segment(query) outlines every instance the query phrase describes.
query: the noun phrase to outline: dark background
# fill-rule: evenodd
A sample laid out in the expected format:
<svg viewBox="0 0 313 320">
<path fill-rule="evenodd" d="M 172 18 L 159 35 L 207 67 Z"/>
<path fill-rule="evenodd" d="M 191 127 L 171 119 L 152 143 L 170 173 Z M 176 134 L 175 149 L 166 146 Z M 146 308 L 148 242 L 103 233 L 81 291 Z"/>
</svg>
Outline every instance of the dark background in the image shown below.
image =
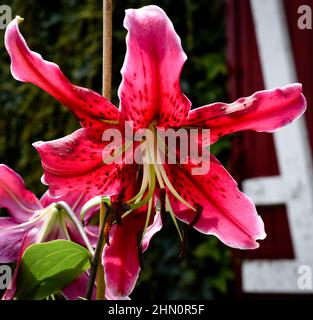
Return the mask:
<svg viewBox="0 0 313 320">
<path fill-rule="evenodd" d="M 183 47 L 188 56 L 181 80 L 182 89 L 196 107 L 212 102 L 228 100 L 226 91 L 227 69 L 225 58 L 226 37 L 225 32 L 225 4 L 223 0 L 139 1 L 113 1 L 113 102 L 118 106 L 117 89 L 121 79 L 120 71 L 125 53 L 125 39 L 126 31 L 123 27 L 124 10 L 128 8 L 138 8 L 152 3 L 160 6 L 166 11 L 182 40 Z M 102 0 L 57 0 L 53 1 L 41 0 L 7 0 L 2 3 L 10 6 L 14 16 L 19 15 L 25 19 L 20 28 L 31 49 L 41 54 L 46 59 L 57 63 L 74 84 L 91 88 L 101 93 L 102 47 Z M 208 237 L 193 231 L 189 235 L 186 256 L 182 260 L 178 260 L 179 242 L 172 224 L 169 224 L 154 238 L 148 251 L 145 255 L 145 267 L 141 274 L 138 284 L 132 295 L 133 299 L 152 299 L 156 298 L 175 299 L 206 299 L 221 298 L 233 295 L 235 289 L 230 250 L 212 236 Z M 4 46 L 4 29 L 0 31 L 0 162 L 5 163 L 22 175 L 28 187 L 39 196 L 46 190 L 40 181 L 42 173 L 39 156 L 31 144 L 38 140 L 49 140 L 59 138 L 74 131 L 80 126 L 74 116 L 51 97 L 33 85 L 19 83 L 10 75 L 10 61 Z M 226 166 L 229 158 L 230 138 L 226 139 L 212 146 L 212 151 Z"/>
</svg>

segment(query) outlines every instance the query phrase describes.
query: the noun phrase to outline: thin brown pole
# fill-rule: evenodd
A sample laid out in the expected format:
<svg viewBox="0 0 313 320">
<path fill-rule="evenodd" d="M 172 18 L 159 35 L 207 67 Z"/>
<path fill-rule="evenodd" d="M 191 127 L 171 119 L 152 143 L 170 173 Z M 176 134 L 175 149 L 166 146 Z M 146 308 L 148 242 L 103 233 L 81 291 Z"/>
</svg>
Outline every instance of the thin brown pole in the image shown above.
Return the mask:
<svg viewBox="0 0 313 320">
<path fill-rule="evenodd" d="M 103 0 L 103 90 L 102 94 L 106 99 L 111 100 L 111 94 L 112 72 L 112 0 Z"/>
<path fill-rule="evenodd" d="M 112 0 L 103 0 L 103 74 L 103 83 L 102 94 L 106 99 L 111 100 L 111 94 L 112 72 Z M 97 271 L 97 281 L 96 300 L 105 300 L 105 290 L 104 269 L 102 263 L 102 259 L 99 259 Z M 100 222 L 99 229 L 101 233 L 102 228 L 101 223 L 104 219 L 105 210 L 104 203 L 100 203 Z M 102 248 L 100 256 L 102 256 Z"/>
</svg>

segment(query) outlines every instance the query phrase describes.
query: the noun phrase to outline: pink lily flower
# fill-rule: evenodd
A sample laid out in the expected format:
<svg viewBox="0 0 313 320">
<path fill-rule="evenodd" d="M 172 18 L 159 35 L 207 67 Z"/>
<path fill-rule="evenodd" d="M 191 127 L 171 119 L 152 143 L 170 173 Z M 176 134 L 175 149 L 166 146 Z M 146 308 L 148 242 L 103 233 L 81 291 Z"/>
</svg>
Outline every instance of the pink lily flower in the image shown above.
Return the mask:
<svg viewBox="0 0 313 320">
<path fill-rule="evenodd" d="M 82 237 L 76 229 L 70 224 L 65 222 L 55 209 L 56 200 L 49 197 L 47 193 L 39 200 L 33 193 L 26 189 L 23 181 L 21 177 L 6 165 L 0 164 L 0 207 L 6 208 L 11 216 L 7 217 L 0 217 L 0 263 L 15 263 L 17 264 L 12 281 L 11 288 L 7 290 L 3 298 L 6 300 L 13 299 L 16 287 L 16 279 L 22 255 L 29 245 L 35 243 L 48 241 L 56 239 L 74 239 L 79 243 L 84 244 Z M 86 288 L 88 281 L 88 276 L 85 272 L 81 277 L 74 282 L 68 287 L 64 289 L 63 293 L 67 299 L 76 299 L 85 295 Z M 79 215 L 82 207 L 89 197 L 76 192 L 62 196 L 58 201 L 64 201 Z M 115 297 L 108 291 L 108 299 L 115 299 Z"/>
<path fill-rule="evenodd" d="M 25 188 L 25 185 L 21 177 L 6 165 L 0 164 L 0 207 L 6 208 L 11 216 L 7 217 L 0 217 L 0 263 L 11 263 L 17 261 L 22 243 L 25 235 L 32 231 L 32 237 L 28 238 L 28 242 L 32 243 L 49 241 L 55 239 L 68 239 L 71 233 L 82 242 L 80 235 L 75 233 L 75 229 L 70 226 L 63 227 L 63 221 L 58 217 L 58 213 L 54 206 L 57 201 L 50 197 L 46 192 L 40 200 L 30 191 Z M 82 206 L 89 198 L 78 193 L 74 193 L 61 196 L 58 201 L 64 201 L 74 210 L 79 214 Z"/>
<path fill-rule="evenodd" d="M 193 175 L 191 170 L 197 167 L 195 159 L 189 156 L 187 164 L 165 164 L 140 165 L 103 163 L 102 152 L 107 143 L 102 140 L 102 134 L 108 127 L 123 131 L 125 121 L 133 120 L 133 129 L 151 128 L 153 132 L 152 140 L 156 139 L 156 128 L 210 128 L 211 145 L 224 135 L 244 130 L 252 130 L 260 132 L 272 132 L 295 120 L 305 111 L 306 103 L 300 84 L 293 84 L 286 87 L 258 92 L 249 97 L 242 98 L 230 104 L 216 103 L 191 110 L 191 103 L 180 89 L 180 76 L 186 57 L 172 23 L 163 10 L 156 6 L 148 6 L 137 10 L 127 9 L 124 25 L 128 32 L 126 40 L 127 50 L 121 73 L 123 77 L 119 90 L 120 105 L 118 109 L 97 93 L 71 84 L 56 64 L 46 61 L 38 54 L 29 49 L 18 28 L 20 17 L 12 21 L 6 29 L 5 44 L 11 58 L 11 69 L 13 77 L 20 81 L 33 83 L 46 91 L 74 113 L 83 127 L 70 135 L 54 141 L 34 143 L 35 147 L 40 154 L 44 171 L 43 181 L 49 186 L 51 196 L 59 196 L 69 191 L 83 191 L 92 196 L 118 194 L 125 187 L 136 195 L 131 199 L 125 196 L 122 202 L 127 202 L 132 209 L 124 217 L 122 226 L 116 225 L 112 226 L 110 246 L 106 246 L 104 253 L 104 264 L 106 272 L 106 283 L 115 295 L 127 296 L 133 288 L 140 269 L 138 258 L 138 231 L 149 232 L 150 236 L 160 229 L 159 215 L 153 216 L 157 201 L 161 203 L 161 211 L 169 211 L 174 221 L 176 217 L 203 233 L 214 235 L 231 248 L 252 249 L 259 247 L 257 240 L 265 239 L 264 225 L 251 200 L 239 190 L 237 184 L 222 165 L 211 154 L 210 159 L 210 169 L 205 175 Z M 191 136 L 195 145 L 201 145 L 201 141 Z M 151 139 L 146 144 L 146 149 L 155 152 L 150 145 Z M 141 200 L 144 194 L 146 201 Z"/>
</svg>

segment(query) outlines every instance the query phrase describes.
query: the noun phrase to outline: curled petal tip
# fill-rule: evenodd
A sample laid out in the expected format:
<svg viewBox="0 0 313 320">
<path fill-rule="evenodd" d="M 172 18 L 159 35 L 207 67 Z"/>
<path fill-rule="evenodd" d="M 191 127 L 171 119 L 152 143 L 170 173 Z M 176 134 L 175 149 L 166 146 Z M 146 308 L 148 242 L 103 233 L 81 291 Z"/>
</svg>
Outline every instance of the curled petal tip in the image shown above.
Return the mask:
<svg viewBox="0 0 313 320">
<path fill-rule="evenodd" d="M 267 235 L 264 228 L 264 223 L 261 217 L 261 216 L 258 215 L 259 221 L 259 230 L 260 230 L 258 234 L 254 237 L 255 246 L 249 246 L 246 248 L 243 249 L 256 249 L 260 247 L 260 243 L 257 241 L 262 240 L 264 240 L 267 236 Z"/>
<path fill-rule="evenodd" d="M 257 236 L 256 240 L 264 240 L 267 236 L 266 232 L 264 230 Z"/>
<path fill-rule="evenodd" d="M 23 18 L 18 15 L 17 14 L 16 18 L 15 18 L 18 24 L 24 21 L 24 18 Z"/>
<path fill-rule="evenodd" d="M 266 232 L 262 232 L 264 233 L 260 234 L 257 240 L 264 240 L 267 236 Z"/>
<path fill-rule="evenodd" d="M 37 141 L 33 143 L 32 142 L 32 146 L 37 149 L 43 142 L 44 141 Z"/>
<path fill-rule="evenodd" d="M 149 28 L 154 25 L 158 23 L 162 24 L 167 17 L 165 12 L 159 7 L 154 5 L 148 5 L 150 6 L 146 6 L 139 9 L 129 9 L 125 10 L 125 17 L 124 24 L 127 28 L 128 24 L 130 26 L 126 29 L 131 29 L 135 27 L 135 26 L 145 28 L 143 29 Z"/>
<path fill-rule="evenodd" d="M 32 145 L 40 154 L 41 150 L 41 149 L 44 144 L 44 142 L 42 141 L 38 141 L 33 143 L 32 144 Z"/>
<path fill-rule="evenodd" d="M 46 181 L 45 175 L 43 174 L 40 180 L 42 181 L 40 182 L 44 185 L 49 186 L 49 185 Z M 49 189 L 48 194 L 49 196 L 53 198 L 55 198 L 55 197 L 50 191 Z"/>
<path fill-rule="evenodd" d="M 156 13 L 160 13 L 165 14 L 164 10 L 159 7 L 155 5 L 149 5 L 138 9 L 132 9 L 134 8 L 126 9 L 125 12 L 126 16 L 136 13 L 140 15 L 141 14 L 149 13 L 151 14 Z"/>
</svg>

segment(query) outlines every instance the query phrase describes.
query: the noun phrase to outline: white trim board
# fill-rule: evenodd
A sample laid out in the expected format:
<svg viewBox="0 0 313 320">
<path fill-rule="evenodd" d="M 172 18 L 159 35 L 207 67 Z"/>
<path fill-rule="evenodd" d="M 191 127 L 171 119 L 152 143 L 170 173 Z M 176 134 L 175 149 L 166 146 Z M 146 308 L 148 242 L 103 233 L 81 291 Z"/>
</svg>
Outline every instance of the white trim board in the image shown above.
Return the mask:
<svg viewBox="0 0 313 320">
<path fill-rule="evenodd" d="M 243 189 L 254 201 L 258 205 L 286 204 L 288 219 L 295 256 L 295 260 L 260 260 L 244 261 L 242 275 L 244 292 L 253 293 L 313 293 L 312 287 L 305 290 L 298 288 L 298 282 L 299 278 L 298 267 L 302 265 L 307 265 L 313 268 L 313 185 L 312 159 L 305 120 L 303 117 L 274 134 L 274 142 L 281 176 L 250 179 L 243 182 Z M 297 82 L 297 78 L 283 5 L 281 0 L 250 0 L 257 41 L 260 57 L 263 77 L 266 89 L 282 86 L 292 83 Z"/>
</svg>

